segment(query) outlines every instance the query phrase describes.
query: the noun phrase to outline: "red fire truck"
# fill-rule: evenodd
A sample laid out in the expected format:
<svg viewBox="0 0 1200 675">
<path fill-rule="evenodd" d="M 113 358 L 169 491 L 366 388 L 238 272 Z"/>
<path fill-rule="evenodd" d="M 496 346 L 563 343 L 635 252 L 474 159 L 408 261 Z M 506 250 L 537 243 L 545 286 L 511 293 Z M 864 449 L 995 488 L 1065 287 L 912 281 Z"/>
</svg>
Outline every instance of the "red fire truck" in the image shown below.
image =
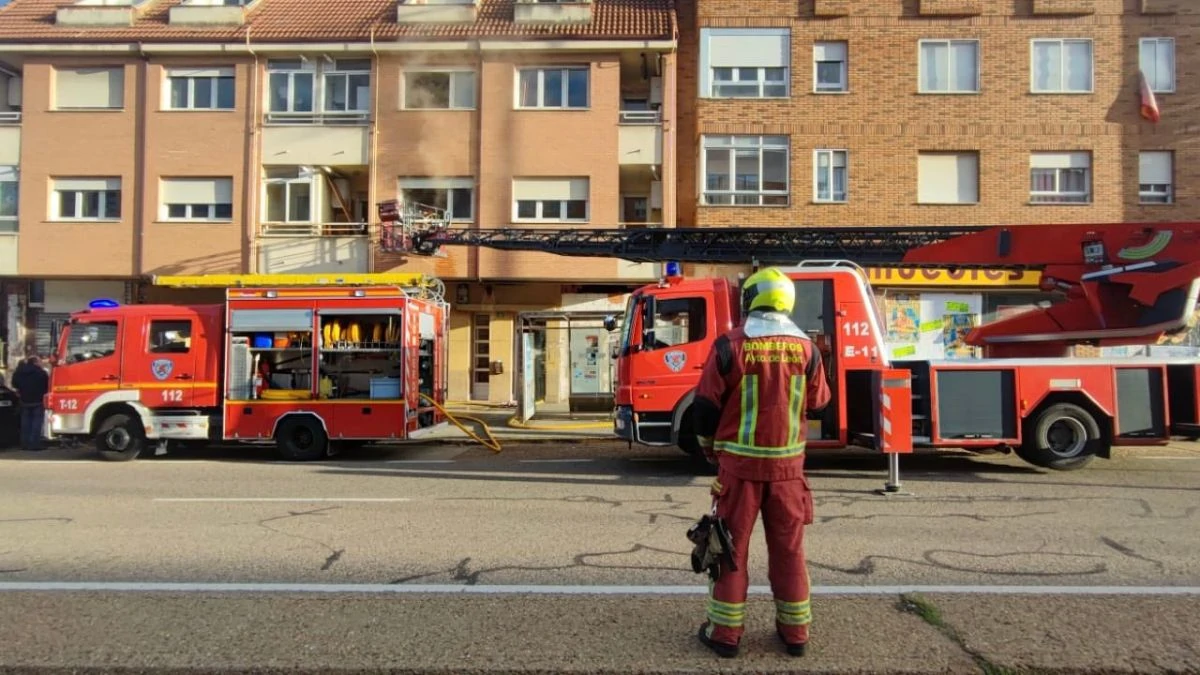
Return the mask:
<svg viewBox="0 0 1200 675">
<path fill-rule="evenodd" d="M 795 321 L 821 346 L 835 402 L 809 424 L 810 448 L 878 447 L 880 375 L 904 371 L 912 393 L 903 408 L 911 411 L 911 443 L 918 447 L 1013 451 L 1034 465 L 1062 470 L 1081 468 L 1097 456 L 1108 457 L 1113 444 L 1164 444 L 1173 433 L 1196 434 L 1200 426 L 1200 362 L 1188 360 L 1066 358 L 1071 345 L 1155 344 L 1162 336 L 1188 330 L 1194 324 L 1200 283 L 1200 223 L 1045 225 L 984 228 L 710 228 L 623 230 L 455 230 L 444 227 L 408 234 L 416 253 L 432 255 L 445 245 L 485 246 L 505 250 L 540 250 L 565 255 L 618 257 L 637 262 L 669 261 L 668 270 L 683 262 L 781 265 L 796 282 Z M 738 281 L 724 278 L 684 279 L 675 271 L 658 283 L 634 290 L 626 308 L 618 351 L 615 432 L 621 438 L 644 445 L 676 445 L 692 455 L 699 451 L 691 425 L 693 391 L 714 338 L 741 321 Z M 1040 269 L 1042 290 L 1061 292 L 1064 301 L 972 329 L 964 341 L 983 350 L 983 359 L 895 360 L 885 350 L 884 322 L 864 272 L 856 263 L 887 267 Z"/>
<path fill-rule="evenodd" d="M 282 458 L 313 461 L 330 455 L 338 449 L 367 442 L 416 438 L 444 423 L 448 307 L 441 297 L 439 282 L 410 274 L 408 285 L 356 285 L 345 278 L 331 278 L 325 286 L 286 285 L 290 278 L 248 275 L 233 279 L 208 277 L 205 283 L 227 285 L 224 303 L 199 305 L 126 305 L 104 300 L 73 314 L 61 334 L 53 361 L 46 430 L 55 437 L 92 437 L 103 459 L 134 460 L 150 445 L 163 454 L 169 442 L 255 441 L 274 442 Z"/>
</svg>

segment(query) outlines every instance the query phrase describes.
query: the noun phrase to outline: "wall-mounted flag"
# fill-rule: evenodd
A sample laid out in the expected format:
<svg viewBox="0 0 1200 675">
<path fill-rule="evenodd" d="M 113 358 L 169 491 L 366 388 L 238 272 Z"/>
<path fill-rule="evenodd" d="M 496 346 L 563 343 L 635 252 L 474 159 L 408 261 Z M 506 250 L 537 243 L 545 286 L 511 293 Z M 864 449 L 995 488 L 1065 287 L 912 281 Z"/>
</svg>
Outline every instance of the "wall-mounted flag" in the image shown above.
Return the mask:
<svg viewBox="0 0 1200 675">
<path fill-rule="evenodd" d="M 1139 71 L 1140 87 L 1140 113 L 1141 117 L 1153 123 L 1158 123 L 1161 116 L 1159 108 L 1153 91 L 1145 75 L 1144 71 Z"/>
</svg>

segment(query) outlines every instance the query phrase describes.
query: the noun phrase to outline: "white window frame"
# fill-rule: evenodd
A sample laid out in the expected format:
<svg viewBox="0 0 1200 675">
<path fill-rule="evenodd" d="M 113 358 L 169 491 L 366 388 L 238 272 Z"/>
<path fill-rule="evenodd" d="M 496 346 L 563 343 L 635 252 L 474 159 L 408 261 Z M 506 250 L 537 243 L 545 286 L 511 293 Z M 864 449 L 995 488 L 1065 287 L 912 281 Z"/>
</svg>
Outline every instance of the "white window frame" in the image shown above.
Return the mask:
<svg viewBox="0 0 1200 675">
<path fill-rule="evenodd" d="M 1063 94 L 1070 95 L 1093 94 L 1095 89 L 1095 57 L 1094 40 L 1090 38 L 1032 38 L 1030 42 L 1029 55 L 1030 92 L 1034 94 Z M 1039 89 L 1037 83 L 1036 47 L 1040 43 L 1057 44 L 1060 54 L 1060 77 L 1061 85 L 1060 89 Z M 1089 82 L 1086 90 L 1068 89 L 1068 65 L 1066 57 L 1066 46 L 1070 43 L 1080 43 L 1088 45 L 1089 59 L 1088 58 Z"/>
<path fill-rule="evenodd" d="M 849 203 L 849 150 L 842 148 L 823 148 L 813 150 L 813 202 L 820 204 L 838 204 Z M 834 193 L 834 160 L 840 157 L 842 161 L 842 168 L 845 175 L 845 191 L 840 200 Z M 829 158 L 828 171 L 829 197 L 822 197 L 820 193 L 820 175 L 821 171 L 820 160 L 823 156 Z"/>
<path fill-rule="evenodd" d="M 479 79 L 478 74 L 474 69 L 449 67 L 445 68 L 427 67 L 410 69 L 401 73 L 400 100 L 399 104 L 401 109 L 408 110 L 474 110 L 478 108 L 479 89 L 478 85 Z M 445 75 L 449 78 L 448 93 L 448 101 L 446 107 L 411 107 L 407 105 L 407 95 L 410 77 L 418 77 L 426 75 Z M 463 88 L 468 86 L 471 93 L 471 100 L 470 105 L 466 106 L 455 105 L 456 95 Z M 462 80 L 469 80 L 469 84 L 464 84 Z"/>
<path fill-rule="evenodd" d="M 316 86 L 319 90 L 321 102 L 320 109 L 325 115 L 364 115 L 368 113 L 372 94 L 372 70 L 369 58 L 344 58 L 335 60 L 332 64 L 324 62 L 318 76 Z M 360 107 L 350 108 L 350 103 L 353 98 L 351 88 L 352 77 L 365 75 L 367 79 L 367 89 L 366 100 L 360 102 Z M 347 106 L 346 110 L 335 110 L 330 108 L 332 100 L 327 94 L 329 83 L 334 80 L 341 80 L 340 84 Z M 365 69 L 360 68 L 340 69 L 340 64 L 356 61 L 368 61 Z"/>
<path fill-rule="evenodd" d="M 1146 76 L 1152 91 L 1157 94 L 1171 94 L 1176 92 L 1177 80 L 1177 61 L 1175 43 L 1175 39 L 1168 37 L 1148 37 L 1139 39 L 1139 67 Z M 1142 51 L 1149 43 L 1153 43 L 1156 50 L 1165 48 L 1169 49 L 1171 66 L 1170 82 L 1168 86 L 1164 88 L 1160 86 L 1156 63 L 1147 64 L 1142 59 Z"/>
<path fill-rule="evenodd" d="M 0 184 L 13 186 L 14 206 L 14 213 L 10 215 L 0 215 L 0 234 L 12 234 L 17 232 L 19 227 L 20 203 L 19 197 L 20 177 L 20 167 L 15 165 L 0 166 Z"/>
<path fill-rule="evenodd" d="M 122 217 L 122 185 L 120 177 L 60 177 L 51 179 L 51 220 L 67 222 L 119 222 Z M 83 215 L 87 195 L 97 194 L 97 215 L 93 217 Z M 61 208 L 63 194 L 74 194 L 72 214 L 63 213 Z M 110 213 L 107 208 L 107 197 L 111 192 L 116 194 L 116 213 Z M 93 187 L 60 187 L 60 183 L 70 185 L 71 183 L 84 184 L 96 183 Z"/>
<path fill-rule="evenodd" d="M 511 217 L 513 222 L 521 223 L 526 222 L 559 222 L 584 223 L 590 221 L 590 205 L 591 188 L 590 177 L 564 177 L 560 178 L 527 176 L 525 177 L 514 177 L 512 183 Z M 567 181 L 583 180 L 588 197 L 582 200 L 576 199 L 561 199 L 549 198 L 519 199 L 516 193 L 517 184 L 522 181 L 538 181 L 536 180 Z M 573 218 L 567 215 L 569 203 L 583 201 L 584 209 L 584 216 Z M 519 215 L 520 206 L 521 202 L 533 202 L 535 206 L 535 215 L 531 217 L 523 217 Z M 561 217 L 547 216 L 544 210 L 548 203 L 557 203 Z"/>
<path fill-rule="evenodd" d="M 778 99 L 791 97 L 792 66 L 791 33 L 790 28 L 701 28 L 699 85 L 701 98 L 726 99 Z M 713 39 L 740 39 L 751 41 L 768 39 L 783 43 L 777 59 L 773 58 L 764 50 L 739 56 L 737 62 L 713 65 L 714 51 L 712 43 Z M 753 93 L 722 93 L 720 89 L 722 85 L 731 89 L 756 87 Z M 717 74 L 721 71 L 730 71 L 731 80 L 721 80 L 718 86 Z M 782 70 L 782 78 L 768 79 L 768 73 Z M 748 79 L 738 79 L 744 75 L 750 75 Z"/>
<path fill-rule="evenodd" d="M 286 167 L 276 166 L 264 168 L 262 195 L 262 207 L 261 222 L 271 224 L 293 225 L 298 224 L 313 224 L 317 222 L 318 207 L 317 172 L 306 166 Z M 304 184 L 309 185 L 309 212 L 306 219 L 291 219 L 290 200 L 291 185 Z M 284 220 L 278 221 L 270 219 L 269 185 L 285 185 L 284 198 Z M 273 169 L 279 170 L 295 168 L 299 174 L 295 177 L 271 177 L 269 171 Z"/>
<path fill-rule="evenodd" d="M 320 108 L 320 85 L 317 68 L 312 61 L 299 58 L 282 58 L 270 59 L 267 64 L 266 72 L 265 93 L 266 97 L 265 108 L 267 114 L 317 115 Z M 309 110 L 296 110 L 296 75 L 307 75 L 310 79 L 310 100 L 313 107 Z M 277 110 L 273 108 L 274 98 L 274 90 L 272 81 L 276 75 L 286 75 L 288 85 L 285 109 Z M 281 67 L 282 64 L 288 64 L 292 62 L 299 62 L 299 67 Z"/>
<path fill-rule="evenodd" d="M 706 207 L 781 207 L 790 205 L 791 164 L 790 139 L 787 135 L 706 135 L 701 137 L 699 183 L 700 205 Z M 737 190 L 736 155 L 738 150 L 757 150 L 759 188 L 755 190 Z M 783 152 L 785 173 L 784 180 L 785 190 L 766 190 L 762 189 L 764 157 L 766 151 Z M 709 173 L 707 163 L 709 150 L 726 150 L 728 154 L 728 179 L 729 189 L 709 189 L 708 184 Z M 730 197 L 730 203 L 709 203 L 710 196 Z"/>
<path fill-rule="evenodd" d="M 78 110 L 82 111 L 95 110 L 121 110 L 125 108 L 126 90 L 125 66 L 55 66 L 54 71 L 54 84 L 53 93 L 55 110 L 73 111 Z M 100 105 L 62 105 L 58 79 L 61 73 L 73 71 L 109 71 L 118 75 L 121 82 L 120 91 L 117 97 L 118 101 L 116 105 L 111 105 L 107 102 Z M 109 98 L 110 102 L 113 94 L 110 89 Z"/>
<path fill-rule="evenodd" d="M 933 150 L 918 151 L 917 183 L 918 193 L 917 204 L 940 205 L 978 205 L 980 201 L 980 155 L 979 151 Z M 935 157 L 954 157 L 956 177 L 960 178 L 959 183 L 954 186 L 954 199 L 936 199 L 926 200 L 921 196 L 927 191 L 923 188 L 926 177 L 921 159 Z M 962 159 L 970 159 L 974 169 L 973 180 L 974 199 L 963 199 L 959 190 L 961 182 Z"/>
<path fill-rule="evenodd" d="M 215 222 L 219 223 L 232 222 L 233 218 L 233 182 L 231 177 L 205 177 L 173 176 L 160 178 L 159 187 L 159 221 L 164 222 Z M 216 181 L 225 183 L 224 190 L 219 182 L 214 192 L 227 192 L 230 196 L 228 202 L 218 200 L 210 203 L 167 203 L 168 186 L 173 181 Z M 172 206 L 184 206 L 185 215 L 174 217 L 169 214 Z M 229 216 L 217 216 L 217 209 L 222 206 L 229 206 Z"/>
<path fill-rule="evenodd" d="M 1174 183 L 1175 171 L 1175 152 L 1167 150 L 1144 150 L 1139 153 L 1139 175 L 1138 180 L 1139 204 L 1146 205 L 1169 205 L 1175 203 Z M 1167 181 L 1155 180 L 1148 180 L 1144 173 L 1146 155 L 1165 156 L 1167 164 L 1166 169 Z"/>
<path fill-rule="evenodd" d="M 1036 152 L 1031 154 L 1029 173 L 1030 187 L 1029 200 L 1031 204 L 1042 206 L 1085 206 L 1092 203 L 1094 187 L 1094 158 L 1091 152 L 1083 151 L 1066 151 L 1062 152 Z M 1069 155 L 1076 157 L 1086 157 L 1087 161 L 1086 167 L 1041 167 L 1035 166 L 1038 156 Z M 1086 186 L 1084 192 L 1070 192 L 1060 189 L 1065 172 L 1084 170 Z M 1039 171 L 1054 172 L 1054 190 L 1034 191 L 1034 174 Z M 1070 197 L 1082 197 L 1079 199 L 1070 199 Z"/>
<path fill-rule="evenodd" d="M 172 68 L 164 67 L 163 73 L 161 110 L 170 111 L 232 111 L 236 109 L 236 82 L 235 69 L 231 67 L 205 68 Z M 174 107 L 172 93 L 174 80 L 186 81 L 188 106 L 184 107 Z M 203 79 L 210 81 L 209 99 L 205 105 L 197 105 L 196 94 L 196 82 Z M 228 107 L 220 107 L 219 87 L 223 81 L 228 81 L 233 93 L 233 100 Z"/>
<path fill-rule="evenodd" d="M 397 192 L 403 208 L 405 204 L 404 194 L 408 190 L 423 190 L 442 191 L 446 192 L 445 198 L 446 208 L 443 216 L 448 220 L 454 222 L 475 222 L 474 214 L 476 207 L 476 195 L 475 182 L 473 178 L 399 178 L 397 184 Z M 471 212 L 465 215 L 456 213 L 454 209 L 453 190 L 468 190 L 470 197 L 470 206 Z M 436 205 L 422 205 L 433 206 L 436 210 Z"/>
<path fill-rule="evenodd" d="M 514 108 L 518 110 L 590 110 L 592 81 L 590 64 L 565 66 L 539 66 L 519 67 L 515 68 L 514 83 Z M 562 75 L 561 85 L 562 105 L 558 106 L 551 106 L 545 105 L 545 76 L 548 71 L 560 71 Z M 586 77 L 585 101 L 582 106 L 571 106 L 569 99 L 569 79 L 571 71 L 580 71 L 585 73 Z M 537 72 L 537 103 L 529 107 L 522 104 L 521 88 L 522 72 Z"/>
<path fill-rule="evenodd" d="M 977 39 L 919 39 L 918 44 L 918 93 L 927 94 L 963 95 L 977 94 L 981 93 L 981 42 Z M 926 70 L 925 49 L 926 45 L 937 45 L 946 48 L 947 78 L 947 88 L 943 89 L 926 88 Z M 975 62 L 973 85 L 972 89 L 955 89 L 957 80 L 955 76 L 956 66 L 953 46 L 967 44 L 974 46 Z"/>
<path fill-rule="evenodd" d="M 849 56 L 849 40 L 822 40 L 813 42 L 812 61 L 812 89 L 814 93 L 823 94 L 836 94 L 849 92 L 848 78 L 849 74 L 848 64 Z M 840 63 L 840 81 L 837 88 L 822 88 L 819 79 L 819 67 L 820 63 Z M 839 45 L 843 51 L 843 57 L 841 61 L 820 61 L 817 57 L 817 49 L 827 45 Z"/>
</svg>

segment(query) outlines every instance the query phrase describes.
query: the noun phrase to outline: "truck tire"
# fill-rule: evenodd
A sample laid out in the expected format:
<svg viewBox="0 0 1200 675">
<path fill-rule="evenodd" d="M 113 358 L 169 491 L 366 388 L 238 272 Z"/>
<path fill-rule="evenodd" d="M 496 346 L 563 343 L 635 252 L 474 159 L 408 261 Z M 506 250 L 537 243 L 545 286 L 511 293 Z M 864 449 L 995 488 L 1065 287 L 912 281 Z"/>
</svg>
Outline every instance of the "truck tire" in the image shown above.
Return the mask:
<svg viewBox="0 0 1200 675">
<path fill-rule="evenodd" d="M 313 461 L 323 459 L 329 451 L 329 440 L 320 422 L 311 416 L 291 416 L 279 423 L 275 439 L 279 456 L 288 461 Z"/>
<path fill-rule="evenodd" d="M 693 457 L 699 457 L 703 459 L 698 439 L 694 431 L 693 412 L 693 408 L 689 407 L 681 417 L 679 428 L 676 433 L 677 437 L 677 445 L 681 451 Z"/>
<path fill-rule="evenodd" d="M 136 415 L 127 413 L 115 413 L 104 419 L 98 427 L 95 439 L 97 449 L 102 458 L 109 461 L 130 461 L 137 458 L 145 448 L 146 442 L 143 426 Z"/>
<path fill-rule="evenodd" d="M 1056 470 L 1077 470 L 1083 468 L 1095 458 L 1095 444 L 1101 442 L 1101 430 L 1095 419 L 1087 410 L 1071 403 L 1059 403 L 1049 406 L 1026 423 L 1024 443 L 1017 449 L 1017 454 L 1023 459 L 1033 465 Z"/>
</svg>

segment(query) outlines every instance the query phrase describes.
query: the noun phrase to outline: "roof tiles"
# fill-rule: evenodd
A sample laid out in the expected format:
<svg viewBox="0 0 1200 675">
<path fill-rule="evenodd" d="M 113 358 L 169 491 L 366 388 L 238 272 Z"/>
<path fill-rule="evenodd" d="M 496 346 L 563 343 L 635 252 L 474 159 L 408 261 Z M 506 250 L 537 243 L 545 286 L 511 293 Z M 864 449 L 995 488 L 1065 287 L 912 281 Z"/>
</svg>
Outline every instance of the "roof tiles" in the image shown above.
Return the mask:
<svg viewBox="0 0 1200 675">
<path fill-rule="evenodd" d="M 149 0 L 150 6 L 141 10 L 131 26 L 56 26 L 55 10 L 76 5 L 74 0 L 13 0 L 0 10 L 0 43 L 46 43 L 55 42 L 96 43 L 137 41 L 150 42 L 245 42 L 249 33 L 250 42 L 291 42 L 314 41 L 339 42 L 415 40 L 501 39 L 510 40 L 583 39 L 673 39 L 675 30 L 674 0 L 594 0 L 592 21 L 578 24 L 518 24 L 513 21 L 514 0 L 480 0 L 476 22 L 458 24 L 398 24 L 395 20 L 396 0 L 259 0 L 242 26 L 172 26 L 168 23 L 169 9 L 183 0 Z"/>
</svg>

